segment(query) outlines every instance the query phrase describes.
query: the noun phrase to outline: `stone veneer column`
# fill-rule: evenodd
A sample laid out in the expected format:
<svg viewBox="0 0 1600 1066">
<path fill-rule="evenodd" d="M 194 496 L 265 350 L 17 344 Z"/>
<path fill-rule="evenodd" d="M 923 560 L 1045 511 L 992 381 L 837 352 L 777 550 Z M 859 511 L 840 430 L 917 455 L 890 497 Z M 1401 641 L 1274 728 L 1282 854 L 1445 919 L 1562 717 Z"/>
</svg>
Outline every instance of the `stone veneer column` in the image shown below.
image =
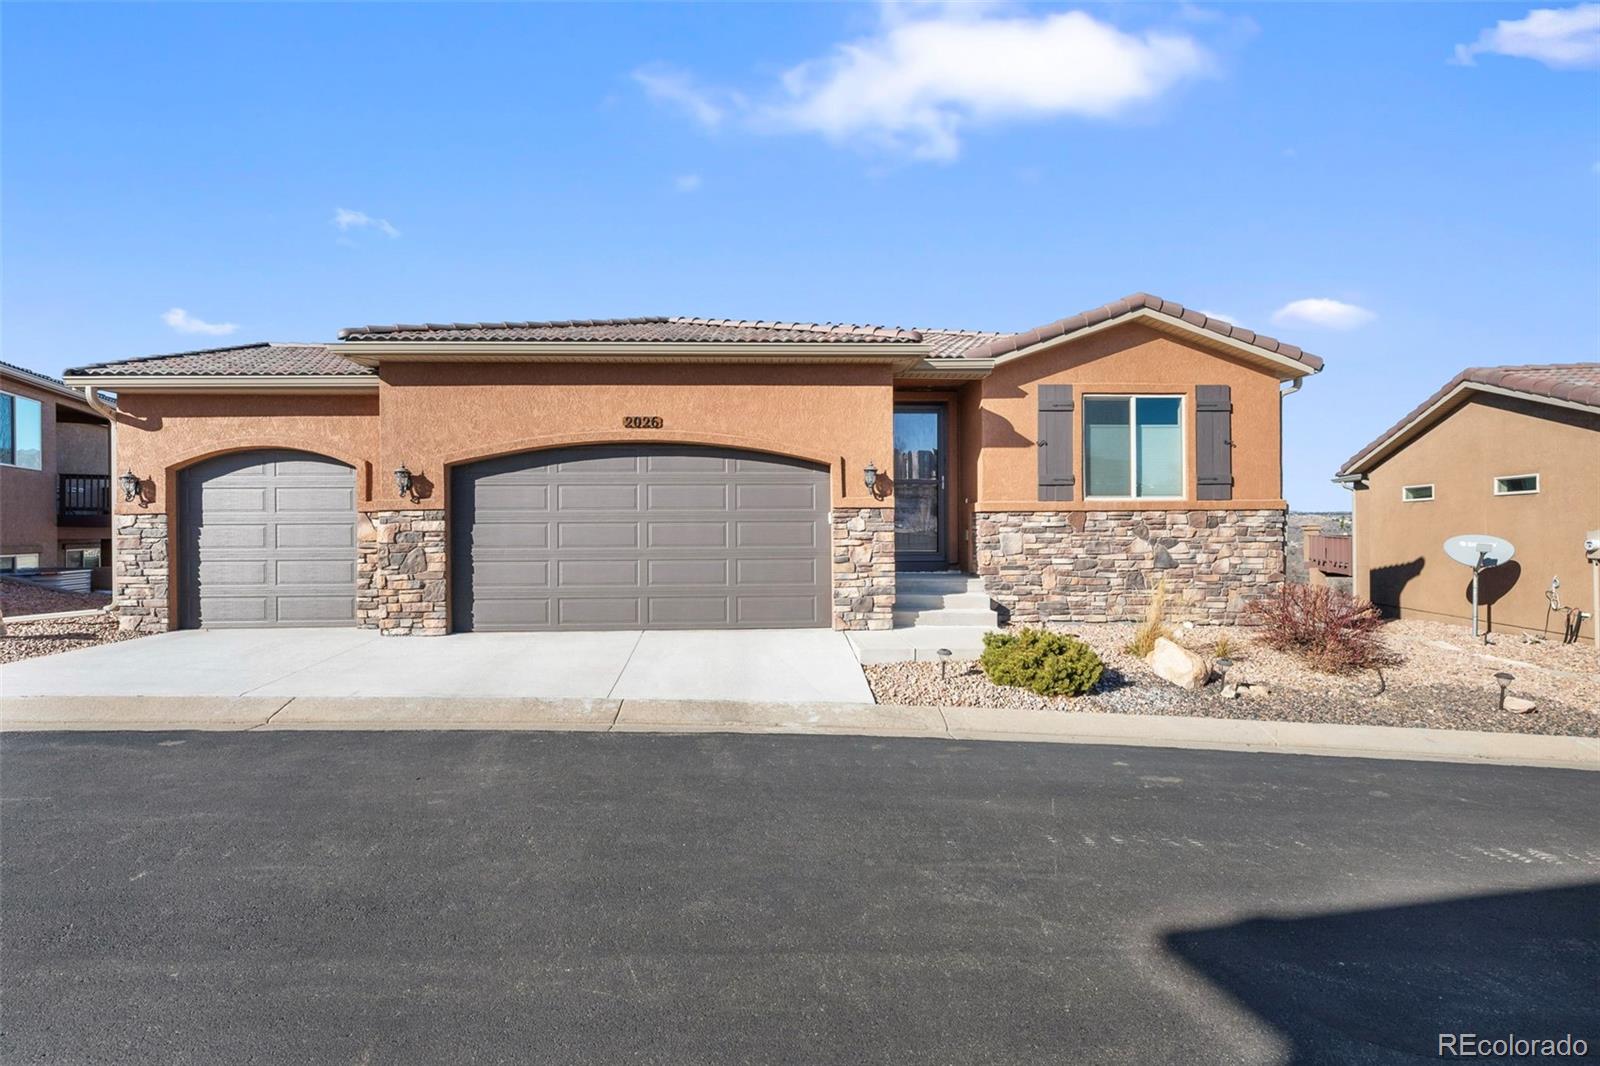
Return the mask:
<svg viewBox="0 0 1600 1066">
<path fill-rule="evenodd" d="M 113 561 L 116 587 L 115 606 L 119 629 L 124 632 L 153 633 L 164 632 L 171 628 L 169 592 L 168 516 L 164 513 L 117 514 Z"/>
<path fill-rule="evenodd" d="M 1284 580 L 1285 512 L 1276 510 L 983 512 L 976 515 L 978 569 L 992 598 L 1007 609 L 1013 622 L 1095 622 L 1140 620 L 1160 579 L 1167 579 L 1169 618 L 1222 624 L 1237 621 L 1249 600 L 1279 587 Z"/>
<path fill-rule="evenodd" d="M 370 512 L 360 515 L 358 529 L 358 559 L 357 620 L 361 628 L 376 629 L 386 635 L 444 635 L 447 631 L 446 524 L 443 511 L 414 509 Z"/>
<path fill-rule="evenodd" d="M 894 514 L 892 508 L 834 509 L 831 514 L 832 540 L 833 628 L 842 630 L 887 629 L 892 627 L 895 596 L 895 559 Z"/>
</svg>

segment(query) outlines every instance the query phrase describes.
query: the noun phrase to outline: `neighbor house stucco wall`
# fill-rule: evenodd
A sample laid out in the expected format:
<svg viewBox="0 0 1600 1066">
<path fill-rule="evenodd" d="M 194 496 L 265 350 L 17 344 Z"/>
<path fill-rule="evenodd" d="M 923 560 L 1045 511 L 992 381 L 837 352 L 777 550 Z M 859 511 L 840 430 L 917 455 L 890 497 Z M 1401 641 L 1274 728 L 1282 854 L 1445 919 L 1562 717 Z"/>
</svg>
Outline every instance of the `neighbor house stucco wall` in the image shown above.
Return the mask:
<svg viewBox="0 0 1600 1066">
<path fill-rule="evenodd" d="M 21 377 L 0 373 L 0 391 L 39 401 L 41 409 L 41 469 L 33 470 L 15 466 L 0 466 L 0 554 L 38 553 L 42 567 L 62 565 L 60 543 L 64 540 L 96 544 L 110 536 L 110 524 L 58 528 L 57 486 L 59 473 L 107 473 L 103 459 L 97 466 L 92 461 L 96 438 L 105 442 L 109 432 L 106 426 L 57 421 L 58 408 L 65 407 L 80 415 L 93 414 L 87 405 L 69 400 L 56 391 L 40 387 Z"/>
<path fill-rule="evenodd" d="M 1517 550 L 1511 564 L 1485 572 L 1479 593 L 1486 605 L 1482 617 L 1497 629 L 1520 629 L 1558 634 L 1562 615 L 1549 613 L 1546 595 L 1552 578 L 1559 578 L 1561 602 L 1592 611 L 1591 570 L 1583 551 L 1584 533 L 1600 527 L 1600 416 L 1505 396 L 1479 393 L 1372 469 L 1354 496 L 1356 591 L 1400 615 L 1470 621 L 1470 570 L 1444 555 L 1443 541 L 1458 534 L 1490 534 L 1511 540 Z M 1540 492 L 1530 495 L 1494 496 L 1494 477 L 1539 473 Z M 1434 499 L 1407 503 L 1401 498 L 1404 485 L 1434 484 Z M 1585 622 L 1583 633 L 1591 635 L 1593 622 Z"/>
<path fill-rule="evenodd" d="M 1274 373 L 1213 350 L 1183 341 L 1136 322 L 1073 339 L 1000 364 L 980 384 L 982 450 L 977 471 L 978 511 L 1023 511 L 1131 509 L 1168 509 L 1193 503 L 1196 491 L 1194 393 L 1196 385 L 1229 385 L 1232 391 L 1233 500 L 1194 502 L 1198 508 L 1282 508 L 1279 380 Z M 1086 394 L 1180 394 L 1184 399 L 1187 492 L 1185 501 L 1087 501 L 1083 499 L 1082 399 Z M 1072 502 L 1038 503 L 1038 386 L 1045 384 L 1074 385 L 1075 464 L 1079 490 Z"/>
</svg>

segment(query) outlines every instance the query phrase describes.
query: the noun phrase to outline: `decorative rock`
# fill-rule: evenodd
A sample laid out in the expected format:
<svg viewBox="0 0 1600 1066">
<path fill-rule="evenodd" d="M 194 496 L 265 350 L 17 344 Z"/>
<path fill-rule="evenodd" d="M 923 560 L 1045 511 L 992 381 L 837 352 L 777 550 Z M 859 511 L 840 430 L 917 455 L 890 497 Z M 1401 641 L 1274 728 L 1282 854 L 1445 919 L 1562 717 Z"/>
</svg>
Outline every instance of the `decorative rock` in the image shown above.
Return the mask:
<svg viewBox="0 0 1600 1066">
<path fill-rule="evenodd" d="M 1165 637 L 1158 637 L 1150 654 L 1144 660 L 1159 677 L 1182 688 L 1193 690 L 1203 687 L 1210 677 L 1210 665 L 1204 658 Z"/>
<path fill-rule="evenodd" d="M 1506 695 L 1503 705 L 1505 710 L 1520 714 L 1527 714 L 1536 710 L 1537 706 L 1536 701 L 1523 697 Z"/>
</svg>

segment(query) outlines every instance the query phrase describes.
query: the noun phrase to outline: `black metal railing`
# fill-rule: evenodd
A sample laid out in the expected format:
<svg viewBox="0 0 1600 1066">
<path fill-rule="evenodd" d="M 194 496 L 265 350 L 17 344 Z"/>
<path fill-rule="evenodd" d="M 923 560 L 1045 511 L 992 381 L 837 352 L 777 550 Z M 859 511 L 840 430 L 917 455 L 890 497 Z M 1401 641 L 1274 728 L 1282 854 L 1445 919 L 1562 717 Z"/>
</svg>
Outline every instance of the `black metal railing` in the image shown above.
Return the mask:
<svg viewBox="0 0 1600 1066">
<path fill-rule="evenodd" d="M 60 519 L 83 518 L 99 518 L 109 516 L 111 507 L 111 479 L 109 475 L 61 474 L 58 478 L 58 515 Z"/>
</svg>

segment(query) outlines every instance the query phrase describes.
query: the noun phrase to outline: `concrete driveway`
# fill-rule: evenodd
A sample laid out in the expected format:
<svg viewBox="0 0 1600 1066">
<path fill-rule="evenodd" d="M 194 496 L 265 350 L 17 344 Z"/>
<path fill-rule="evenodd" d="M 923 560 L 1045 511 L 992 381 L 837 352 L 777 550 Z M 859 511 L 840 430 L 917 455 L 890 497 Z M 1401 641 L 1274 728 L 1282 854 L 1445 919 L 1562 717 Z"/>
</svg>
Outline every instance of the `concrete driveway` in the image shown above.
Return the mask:
<svg viewBox="0 0 1600 1066">
<path fill-rule="evenodd" d="M 179 631 L 0 666 L 0 696 L 498 697 L 729 700 L 773 702 L 873 702 L 860 666 L 843 634 L 827 630 L 660 631 L 639 632 L 458 634 L 442 637 L 382 637 L 371 631 L 344 629 Z"/>
</svg>

